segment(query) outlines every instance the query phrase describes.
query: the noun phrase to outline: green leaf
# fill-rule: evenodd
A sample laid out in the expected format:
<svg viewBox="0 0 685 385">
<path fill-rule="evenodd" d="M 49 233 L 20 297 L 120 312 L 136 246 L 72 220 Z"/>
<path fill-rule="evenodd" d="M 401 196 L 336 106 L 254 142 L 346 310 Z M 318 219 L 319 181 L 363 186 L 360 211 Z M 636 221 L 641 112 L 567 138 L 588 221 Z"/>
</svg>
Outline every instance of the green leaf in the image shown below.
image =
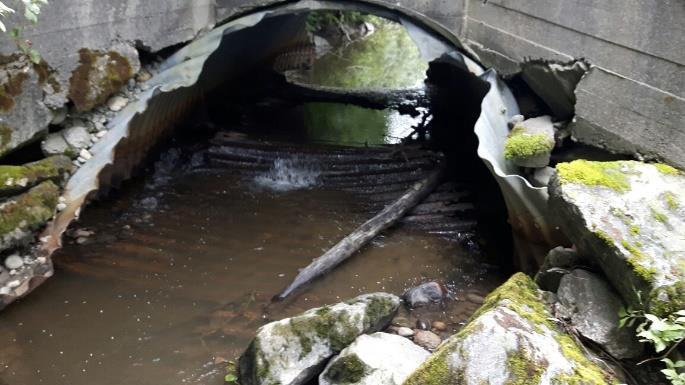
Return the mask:
<svg viewBox="0 0 685 385">
<path fill-rule="evenodd" d="M 232 374 L 227 374 L 224 379 L 226 381 L 224 382 L 233 383 L 231 382 L 235 383 L 238 379 L 238 378 L 236 375 Z"/>
<path fill-rule="evenodd" d="M 40 63 L 42 60 L 40 53 L 35 49 L 30 49 L 28 53 L 29 55 L 30 60 L 35 64 L 40 64 Z"/>
</svg>

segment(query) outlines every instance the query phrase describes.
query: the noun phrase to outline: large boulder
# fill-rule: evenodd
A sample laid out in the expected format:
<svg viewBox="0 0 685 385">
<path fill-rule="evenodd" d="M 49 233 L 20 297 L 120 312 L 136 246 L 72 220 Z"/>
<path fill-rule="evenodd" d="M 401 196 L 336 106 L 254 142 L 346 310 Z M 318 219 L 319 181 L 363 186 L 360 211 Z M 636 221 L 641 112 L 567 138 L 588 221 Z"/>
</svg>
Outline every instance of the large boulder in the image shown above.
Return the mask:
<svg viewBox="0 0 685 385">
<path fill-rule="evenodd" d="M 635 307 L 645 308 L 651 313 L 664 316 L 685 307 L 685 174 L 671 167 L 661 164 L 650 164 L 634 161 L 596 162 L 578 160 L 557 165 L 557 172 L 550 183 L 550 212 L 555 212 L 560 226 L 582 255 L 594 257 L 612 284 L 623 298 Z"/>
<path fill-rule="evenodd" d="M 63 156 L 54 156 L 20 166 L 4 165 L 0 166 L 0 196 L 7 196 L 16 194 L 24 191 L 46 180 L 58 181 L 63 178 L 64 174 L 71 171 L 73 166 L 70 158 Z"/>
<path fill-rule="evenodd" d="M 349 301 L 310 310 L 298 316 L 270 323 L 260 328 L 256 336 L 239 360 L 240 378 L 241 385 L 297 385 L 306 383 L 322 370 L 327 360 L 344 349 L 362 334 L 380 331 L 388 325 L 399 308 L 400 300 L 397 296 L 385 293 L 374 293 L 360 296 Z"/>
<path fill-rule="evenodd" d="M 48 125 L 52 119 L 52 113 L 43 102 L 44 89 L 43 85 L 46 81 L 39 70 L 43 67 L 33 65 L 24 55 L 13 55 L 11 56 L 0 56 L 0 156 L 4 155 L 41 138 L 47 134 Z"/>
<path fill-rule="evenodd" d="M 0 205 L 0 251 L 4 251 L 17 245 L 30 241 L 33 237 L 33 231 L 38 229 L 44 225 L 53 215 L 58 201 L 60 190 L 52 181 L 46 181 L 18 196 L 7 200 Z"/>
<path fill-rule="evenodd" d="M 619 328 L 619 311 L 623 304 L 621 300 L 608 283 L 596 275 L 581 269 L 577 269 L 562 277 L 557 294 L 559 303 L 566 308 L 566 313 L 570 314 L 570 322 L 574 329 L 582 335 L 600 345 L 614 357 L 620 359 L 636 358 L 643 353 L 643 345 L 637 340 L 635 331 L 629 327 Z"/>
<path fill-rule="evenodd" d="M 588 358 L 572 337 L 566 334 L 551 320 L 552 316 L 542 301 L 541 294 L 534 282 L 523 273 L 518 273 L 488 296 L 482 308 L 478 310 L 471 320 L 460 332 L 449 339 L 405 381 L 404 385 L 441 385 L 524 384 L 528 385 L 567 384 L 601 385 L 618 383 L 616 378 Z"/>
<path fill-rule="evenodd" d="M 375 333 L 370 335 L 362 335 L 336 357 L 331 360 L 319 378 L 319 385 L 342 385 L 347 384 L 370 385 L 401 385 L 404 381 L 429 355 L 427 351 L 416 345 L 406 338 L 391 334 L 383 333 Z"/>
</svg>

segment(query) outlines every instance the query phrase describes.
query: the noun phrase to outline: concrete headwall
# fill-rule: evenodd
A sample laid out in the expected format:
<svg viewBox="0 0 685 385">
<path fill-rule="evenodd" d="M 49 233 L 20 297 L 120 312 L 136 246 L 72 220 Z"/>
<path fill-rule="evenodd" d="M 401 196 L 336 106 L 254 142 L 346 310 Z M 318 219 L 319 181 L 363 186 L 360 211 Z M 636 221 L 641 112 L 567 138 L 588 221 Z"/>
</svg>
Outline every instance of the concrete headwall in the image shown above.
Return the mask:
<svg viewBox="0 0 685 385">
<path fill-rule="evenodd" d="M 446 27 L 475 50 L 486 65 L 493 66 L 505 74 L 514 74 L 528 57 L 564 61 L 582 57 L 595 67 L 581 81 L 577 89 L 576 119 L 572 126 L 576 139 L 618 151 L 660 158 L 681 168 L 685 166 L 685 107 L 685 0 L 403 0 L 395 1 L 378 0 L 369 2 L 404 7 L 424 14 Z M 80 48 L 107 49 L 120 42 L 126 42 L 155 51 L 176 44 L 186 42 L 225 19 L 277 1 L 271 0 L 52 0 L 37 27 L 26 30 L 26 34 L 50 65 L 58 70 L 58 79 L 65 85 L 78 64 Z M 5 54 L 14 47 L 7 41 L 0 41 L 0 50 Z"/>
</svg>

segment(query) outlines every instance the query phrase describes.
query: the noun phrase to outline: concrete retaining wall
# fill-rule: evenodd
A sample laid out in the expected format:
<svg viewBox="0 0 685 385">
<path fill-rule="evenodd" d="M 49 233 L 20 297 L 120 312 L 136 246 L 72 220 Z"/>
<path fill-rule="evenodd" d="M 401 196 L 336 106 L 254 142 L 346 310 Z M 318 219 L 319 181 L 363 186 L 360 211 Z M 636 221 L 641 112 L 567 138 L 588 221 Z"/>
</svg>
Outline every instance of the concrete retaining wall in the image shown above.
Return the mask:
<svg viewBox="0 0 685 385">
<path fill-rule="evenodd" d="M 573 126 L 575 136 L 580 140 L 623 152 L 637 152 L 648 157 L 657 157 L 685 169 L 685 152 L 680 150 L 685 144 L 685 1 L 681 0 L 409 0 L 390 1 L 377 0 L 393 6 L 399 5 L 427 15 L 458 35 L 478 53 L 485 64 L 494 66 L 507 75 L 516 72 L 526 57 L 565 61 L 583 57 L 596 67 L 580 84 L 577 93 L 577 118 Z M 224 0 L 52 0 L 38 26 L 26 33 L 47 61 L 58 70 L 60 82 L 66 83 L 78 62 L 79 48 L 107 49 L 118 42 L 130 42 L 154 51 L 193 39 L 198 34 L 227 18 L 276 1 Z M 12 43 L 1 41 L 0 50 L 6 54 L 12 49 Z"/>
</svg>

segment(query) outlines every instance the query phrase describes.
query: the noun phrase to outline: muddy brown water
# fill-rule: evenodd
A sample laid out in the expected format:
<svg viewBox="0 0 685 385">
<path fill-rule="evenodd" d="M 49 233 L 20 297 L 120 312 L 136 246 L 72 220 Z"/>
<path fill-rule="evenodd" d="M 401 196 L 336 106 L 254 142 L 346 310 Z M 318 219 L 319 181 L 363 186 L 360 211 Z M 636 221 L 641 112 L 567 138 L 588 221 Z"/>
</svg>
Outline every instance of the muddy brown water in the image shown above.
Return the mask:
<svg viewBox="0 0 685 385">
<path fill-rule="evenodd" d="M 399 228 L 388 231 L 346 263 L 287 302 L 270 304 L 270 298 L 286 286 L 300 269 L 369 217 L 359 196 L 312 188 L 278 193 L 255 185 L 255 181 L 220 172 L 184 171 L 172 165 L 163 172 L 130 184 L 110 199 L 87 208 L 78 226 L 95 232 L 82 244 L 71 241 L 55 256 L 57 275 L 25 299 L 11 306 L 0 315 L 0 383 L 14 385 L 46 384 L 61 385 L 133 385 L 222 384 L 225 364 L 221 363 L 239 356 L 260 325 L 324 304 L 333 303 L 367 292 L 384 291 L 398 294 L 419 283 L 437 278 L 446 283 L 455 297 L 446 307 L 403 314 L 412 323 L 418 318 L 447 322 L 450 332 L 457 330 L 477 306 L 473 295 L 483 296 L 504 279 L 499 271 L 462 249 L 458 242 L 419 231 Z"/>
</svg>

